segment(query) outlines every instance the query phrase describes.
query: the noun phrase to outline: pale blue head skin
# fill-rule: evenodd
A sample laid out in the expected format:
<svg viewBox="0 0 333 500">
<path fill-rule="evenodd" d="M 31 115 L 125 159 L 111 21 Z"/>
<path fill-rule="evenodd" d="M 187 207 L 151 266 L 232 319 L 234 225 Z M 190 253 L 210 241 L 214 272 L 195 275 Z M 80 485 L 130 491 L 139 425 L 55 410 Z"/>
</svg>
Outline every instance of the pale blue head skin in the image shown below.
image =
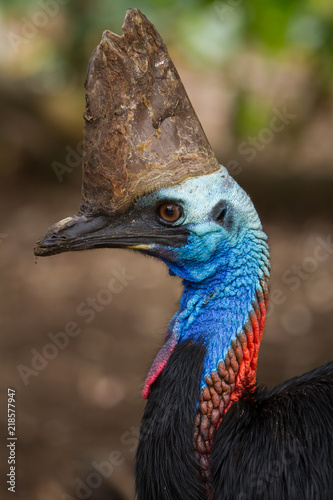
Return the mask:
<svg viewBox="0 0 333 500">
<path fill-rule="evenodd" d="M 201 381 L 201 388 L 205 385 L 204 377 L 217 368 L 218 361 L 223 361 L 232 341 L 248 320 L 255 294 L 260 288 L 260 280 L 269 276 L 269 256 L 266 236 L 262 229 L 260 220 L 250 198 L 229 175 L 226 168 L 222 167 L 217 172 L 188 180 L 177 186 L 162 189 L 140 200 L 139 204 L 146 206 L 158 200 L 173 200 L 183 207 L 184 218 L 175 224 L 185 225 L 190 234 L 186 244 L 178 248 L 164 247 L 157 245 L 151 245 L 151 253 L 159 257 L 169 266 L 171 273 L 183 278 L 184 290 L 179 309 L 171 322 L 168 335 L 175 336 L 179 342 L 189 338 L 203 341 L 208 349 Z M 226 219 L 228 224 L 218 223 L 214 209 L 219 203 L 227 207 Z"/>
</svg>

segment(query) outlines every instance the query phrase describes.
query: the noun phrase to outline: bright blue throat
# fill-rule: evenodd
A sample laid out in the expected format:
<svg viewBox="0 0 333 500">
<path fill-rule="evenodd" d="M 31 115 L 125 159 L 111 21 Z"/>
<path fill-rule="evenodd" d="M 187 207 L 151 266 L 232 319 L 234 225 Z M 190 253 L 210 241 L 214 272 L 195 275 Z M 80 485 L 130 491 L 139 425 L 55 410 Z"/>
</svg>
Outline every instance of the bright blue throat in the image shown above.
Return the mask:
<svg viewBox="0 0 333 500">
<path fill-rule="evenodd" d="M 193 282 L 183 279 L 184 291 L 180 303 L 180 308 L 170 326 L 175 335 L 179 338 L 179 343 L 189 339 L 202 342 L 206 346 L 207 353 L 200 381 L 200 389 L 206 385 L 205 377 L 211 374 L 212 370 L 216 370 L 219 362 L 224 361 L 229 348 L 247 322 L 258 292 L 262 289 L 261 282 L 268 279 L 268 249 L 264 233 L 254 235 L 250 233 L 241 240 L 241 244 L 229 251 L 227 256 L 218 252 L 214 256 L 214 266 L 217 270 L 213 276 L 199 282 Z"/>
</svg>

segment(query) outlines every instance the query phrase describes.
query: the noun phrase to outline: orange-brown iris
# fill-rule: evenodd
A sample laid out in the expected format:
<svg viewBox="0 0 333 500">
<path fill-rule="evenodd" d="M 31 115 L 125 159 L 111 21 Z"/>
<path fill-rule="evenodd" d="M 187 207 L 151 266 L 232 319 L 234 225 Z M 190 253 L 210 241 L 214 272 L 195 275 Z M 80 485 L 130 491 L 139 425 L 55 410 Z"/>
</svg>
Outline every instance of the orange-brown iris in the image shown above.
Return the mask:
<svg viewBox="0 0 333 500">
<path fill-rule="evenodd" d="M 182 213 L 181 209 L 178 205 L 170 204 L 164 204 L 160 207 L 159 212 L 159 214 L 162 219 L 167 222 L 174 222 L 178 220 L 181 217 Z"/>
</svg>

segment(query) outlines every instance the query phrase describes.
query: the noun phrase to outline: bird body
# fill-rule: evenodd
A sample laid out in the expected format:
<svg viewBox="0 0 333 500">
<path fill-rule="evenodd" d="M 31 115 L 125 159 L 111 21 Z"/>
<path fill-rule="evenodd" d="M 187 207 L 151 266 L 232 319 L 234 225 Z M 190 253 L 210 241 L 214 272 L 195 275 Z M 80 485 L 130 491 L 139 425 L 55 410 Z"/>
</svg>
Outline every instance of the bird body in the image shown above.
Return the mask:
<svg viewBox="0 0 333 500">
<path fill-rule="evenodd" d="M 198 475 L 198 467 L 193 450 L 193 424 L 196 412 L 195 402 L 198 394 L 198 374 L 205 355 L 204 347 L 186 342 L 178 345 L 174 351 L 166 368 L 153 387 L 142 420 L 136 464 L 136 478 L 138 499 L 170 499 L 202 500 L 206 499 L 229 500 L 294 500 L 331 499 L 333 488 L 332 465 L 333 453 L 332 430 L 332 381 L 333 367 L 330 363 L 282 384 L 271 390 L 263 388 L 244 390 L 239 400 L 231 404 L 215 434 L 210 460 L 211 482 L 208 488 Z"/>
<path fill-rule="evenodd" d="M 165 336 L 165 341 L 148 374 L 143 391 L 147 403 L 142 422 L 136 460 L 136 484 L 138 500 L 260 500 L 332 499 L 333 492 L 333 363 L 329 364 L 270 390 L 256 387 L 256 367 L 268 305 L 270 264 L 267 239 L 252 201 L 231 177 L 225 168 L 217 163 L 163 42 L 153 25 L 135 8 L 126 15 L 122 38 L 108 32 L 93 55 L 88 70 L 84 160 L 83 197 L 79 213 L 52 226 L 37 244 L 35 255 L 51 255 L 65 251 L 105 247 L 129 248 L 161 259 L 169 268 L 170 274 L 182 278 L 184 288 L 179 310 L 172 319 Z M 116 92 L 114 102 L 110 96 L 110 89 Z"/>
</svg>

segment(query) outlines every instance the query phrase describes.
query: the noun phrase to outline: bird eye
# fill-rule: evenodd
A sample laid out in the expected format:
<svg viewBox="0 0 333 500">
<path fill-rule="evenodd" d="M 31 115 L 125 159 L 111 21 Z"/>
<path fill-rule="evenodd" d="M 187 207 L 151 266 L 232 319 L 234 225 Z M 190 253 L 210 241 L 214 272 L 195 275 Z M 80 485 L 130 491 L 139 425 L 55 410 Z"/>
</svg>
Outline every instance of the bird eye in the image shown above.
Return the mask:
<svg viewBox="0 0 333 500">
<path fill-rule="evenodd" d="M 159 211 L 159 216 L 166 222 L 175 222 L 181 218 L 183 212 L 181 207 L 177 205 L 169 203 L 167 203 L 160 206 Z"/>
</svg>

